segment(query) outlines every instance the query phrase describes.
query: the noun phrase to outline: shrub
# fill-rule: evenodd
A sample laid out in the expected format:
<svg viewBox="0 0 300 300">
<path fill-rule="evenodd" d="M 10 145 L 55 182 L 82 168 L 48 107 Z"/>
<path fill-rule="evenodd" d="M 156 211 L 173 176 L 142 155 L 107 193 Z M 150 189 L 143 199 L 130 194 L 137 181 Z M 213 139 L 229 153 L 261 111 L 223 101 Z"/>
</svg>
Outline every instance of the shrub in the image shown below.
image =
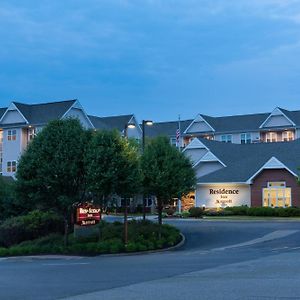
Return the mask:
<svg viewBox="0 0 300 300">
<path fill-rule="evenodd" d="M 223 210 L 227 212 L 232 212 L 233 215 L 247 215 L 248 213 L 248 209 L 249 209 L 247 205 L 241 205 L 243 206 L 239 206 L 227 207 Z"/>
<path fill-rule="evenodd" d="M 12 245 L 17 244 L 23 241 L 35 239 L 52 233 L 56 233 L 63 232 L 64 224 L 63 219 L 58 216 L 53 212 L 49 212 L 33 211 L 28 214 L 23 216 L 13 217 L 5 220 L 0 226 L 0 246 L 4 246 L 7 247 Z"/>
<path fill-rule="evenodd" d="M 190 217 L 198 218 L 201 218 L 203 214 L 203 209 L 199 207 L 192 207 L 189 209 Z"/>
<path fill-rule="evenodd" d="M 183 211 L 182 214 L 182 218 L 186 218 L 190 217 L 190 215 L 189 211 Z"/>
<path fill-rule="evenodd" d="M 130 221 L 128 225 L 129 241 L 126 248 L 124 247 L 123 238 L 123 224 L 118 222 L 112 223 L 101 222 L 100 226 L 101 230 L 106 230 L 105 234 L 106 238 L 101 237 L 101 241 L 98 241 L 98 237 L 92 236 L 88 238 L 75 238 L 71 233 L 69 237 L 69 246 L 64 248 L 64 239 L 62 234 L 52 234 L 32 240 L 24 241 L 17 245 L 12 246 L 8 248 L 0 248 L 0 256 L 34 255 L 35 254 L 68 254 L 91 255 L 96 255 L 104 253 L 112 253 L 142 251 L 157 249 L 175 245 L 180 239 L 179 230 L 172 226 L 164 224 L 161 229 L 161 234 L 162 238 L 158 240 L 158 224 L 147 221 Z M 112 236 L 108 236 L 110 232 Z"/>
</svg>

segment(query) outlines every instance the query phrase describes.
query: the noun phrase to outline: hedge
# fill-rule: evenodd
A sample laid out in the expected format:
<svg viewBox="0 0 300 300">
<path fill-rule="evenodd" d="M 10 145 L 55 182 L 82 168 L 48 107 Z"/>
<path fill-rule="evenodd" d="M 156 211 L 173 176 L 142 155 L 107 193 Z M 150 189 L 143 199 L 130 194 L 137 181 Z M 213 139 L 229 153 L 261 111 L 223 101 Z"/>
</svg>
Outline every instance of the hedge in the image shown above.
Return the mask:
<svg viewBox="0 0 300 300">
<path fill-rule="evenodd" d="M 15 217 L 8 218 L 4 222 L 0 224 L 0 247 L 8 247 L 19 243 L 27 240 L 31 240 L 47 235 L 51 233 L 62 233 L 64 228 L 64 223 L 63 219 L 56 214 L 52 212 L 43 212 L 36 210 L 31 212 L 26 215 Z"/>
<path fill-rule="evenodd" d="M 292 207 L 282 208 L 260 207 L 235 206 L 237 207 L 226 207 L 223 212 L 230 212 L 234 215 L 260 216 L 279 217 L 299 217 L 300 215 L 300 208 Z"/>
</svg>

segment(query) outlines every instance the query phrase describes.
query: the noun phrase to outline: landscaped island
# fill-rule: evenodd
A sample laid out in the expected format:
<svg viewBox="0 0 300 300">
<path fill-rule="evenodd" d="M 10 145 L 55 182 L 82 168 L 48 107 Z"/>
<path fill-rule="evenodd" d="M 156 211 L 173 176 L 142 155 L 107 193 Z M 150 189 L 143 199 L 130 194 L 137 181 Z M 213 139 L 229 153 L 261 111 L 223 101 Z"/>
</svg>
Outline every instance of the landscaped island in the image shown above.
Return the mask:
<svg viewBox="0 0 300 300">
<path fill-rule="evenodd" d="M 143 251 L 161 249 L 173 246 L 181 241 L 181 236 L 179 230 L 172 226 L 168 225 L 162 225 L 161 230 L 161 235 L 159 232 L 160 228 L 158 224 L 147 221 L 130 221 L 128 224 L 128 243 L 124 246 L 123 235 L 124 225 L 119 222 L 110 223 L 102 221 L 95 227 L 93 233 L 85 237 L 75 237 L 73 233 L 69 235 L 68 245 L 64 246 L 63 223 L 63 219 L 59 218 L 53 213 L 36 211 L 24 216 L 9 219 L 0 225 L 0 256 L 36 255 L 41 254 L 91 255 Z"/>
</svg>

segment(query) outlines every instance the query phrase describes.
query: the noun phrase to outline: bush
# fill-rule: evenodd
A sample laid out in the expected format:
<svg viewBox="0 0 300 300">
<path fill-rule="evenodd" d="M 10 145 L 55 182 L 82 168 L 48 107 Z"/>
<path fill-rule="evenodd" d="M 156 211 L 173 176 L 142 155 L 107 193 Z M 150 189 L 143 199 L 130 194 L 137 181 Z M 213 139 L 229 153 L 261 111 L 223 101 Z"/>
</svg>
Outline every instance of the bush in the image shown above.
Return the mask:
<svg viewBox="0 0 300 300">
<path fill-rule="evenodd" d="M 182 218 L 186 218 L 190 217 L 190 215 L 189 211 L 183 211 L 182 214 Z"/>
<path fill-rule="evenodd" d="M 227 207 L 223 210 L 227 212 L 232 212 L 233 215 L 247 215 L 248 213 L 248 207 L 247 205 L 243 205 L 241 206 Z"/>
<path fill-rule="evenodd" d="M 19 243 L 27 240 L 31 240 L 47 235 L 51 233 L 62 233 L 64 228 L 64 220 L 52 212 L 48 212 L 34 211 L 28 214 L 23 216 L 13 217 L 5 220 L 0 226 L 0 246 L 8 247 Z"/>
<path fill-rule="evenodd" d="M 201 218 L 203 214 L 203 209 L 199 207 L 191 207 L 189 210 L 190 217 L 199 218 Z"/>
<path fill-rule="evenodd" d="M 112 223 L 102 222 L 98 225 L 103 233 L 99 242 L 99 236 L 83 237 L 75 238 L 71 233 L 69 237 L 69 246 L 64 248 L 64 239 L 63 234 L 52 234 L 32 240 L 24 241 L 17 245 L 12 246 L 8 248 L 0 248 L 0 256 L 34 255 L 35 254 L 60 254 L 95 255 L 106 253 L 113 253 L 141 251 L 152 250 L 172 246 L 179 242 L 181 237 L 179 230 L 172 226 L 164 224 L 161 229 L 161 239 L 158 239 L 158 224 L 147 221 L 130 221 L 128 225 L 128 236 L 129 240 L 126 248 L 124 247 L 123 238 L 123 224 L 118 222 Z"/>
</svg>

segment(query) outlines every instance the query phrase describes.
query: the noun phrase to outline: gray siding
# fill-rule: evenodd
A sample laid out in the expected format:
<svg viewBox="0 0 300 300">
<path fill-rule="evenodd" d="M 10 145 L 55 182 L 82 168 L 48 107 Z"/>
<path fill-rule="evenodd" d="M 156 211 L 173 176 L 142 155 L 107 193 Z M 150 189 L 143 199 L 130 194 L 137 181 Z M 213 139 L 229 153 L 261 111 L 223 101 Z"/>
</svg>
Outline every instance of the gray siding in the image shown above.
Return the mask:
<svg viewBox="0 0 300 300">
<path fill-rule="evenodd" d="M 189 157 L 192 163 L 195 163 L 201 159 L 208 151 L 205 149 L 186 149 L 184 153 L 187 157 Z"/>
<path fill-rule="evenodd" d="M 67 114 L 66 113 L 65 118 L 77 118 L 85 128 L 92 128 L 92 127 L 86 116 L 81 109 L 75 108 L 71 108 Z"/>
<path fill-rule="evenodd" d="M 2 121 L 1 124 L 7 124 L 22 123 L 26 122 L 25 120 L 20 113 L 16 110 L 12 110 L 7 112 Z"/>
<path fill-rule="evenodd" d="M 284 116 L 280 115 L 273 115 L 275 116 L 271 116 L 267 122 L 265 123 L 263 127 L 275 127 L 286 126 L 290 126 L 292 125 Z"/>
<path fill-rule="evenodd" d="M 200 122 L 197 122 L 193 123 L 193 125 L 188 129 L 187 133 L 204 132 L 209 132 L 213 130 L 203 121 Z"/>
<path fill-rule="evenodd" d="M 195 169 L 197 179 L 198 178 L 202 176 L 206 175 L 222 168 L 224 168 L 224 167 L 221 163 L 217 162 L 202 162 L 204 163 L 200 163 Z M 201 181 L 201 177 L 199 180 Z"/>
</svg>

